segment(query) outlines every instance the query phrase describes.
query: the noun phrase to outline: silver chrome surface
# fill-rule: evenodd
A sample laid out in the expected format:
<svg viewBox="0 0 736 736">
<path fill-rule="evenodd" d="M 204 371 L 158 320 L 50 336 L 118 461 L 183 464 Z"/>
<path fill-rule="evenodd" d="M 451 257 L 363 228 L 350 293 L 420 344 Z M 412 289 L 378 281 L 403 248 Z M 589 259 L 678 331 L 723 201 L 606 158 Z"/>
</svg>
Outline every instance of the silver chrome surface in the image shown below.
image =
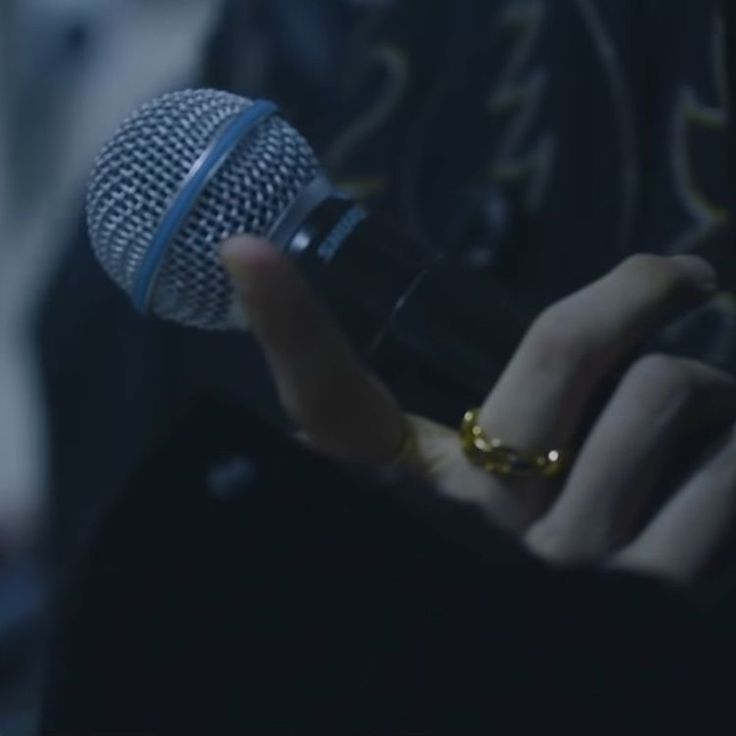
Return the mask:
<svg viewBox="0 0 736 736">
<path fill-rule="evenodd" d="M 328 180 L 323 176 L 319 176 L 301 191 L 298 197 L 292 204 L 273 225 L 268 235 L 269 241 L 285 250 L 294 237 L 298 229 L 309 215 L 330 196 L 334 193 L 334 189 Z"/>
<path fill-rule="evenodd" d="M 242 326 L 234 318 L 232 289 L 217 252 L 220 242 L 233 235 L 247 233 L 264 237 L 302 191 L 318 174 L 318 161 L 302 136 L 282 119 L 275 116 L 265 121 L 239 146 L 209 182 L 168 251 L 158 276 L 152 299 L 152 311 L 162 317 L 205 329 L 228 329 Z M 131 293 L 138 268 L 164 215 L 192 169 L 223 124 L 250 105 L 250 101 L 225 92 L 210 90 L 190 90 L 168 94 L 146 105 L 126 120 L 98 157 L 89 189 L 87 208 L 88 225 L 93 248 L 106 271 L 127 293 Z"/>
</svg>

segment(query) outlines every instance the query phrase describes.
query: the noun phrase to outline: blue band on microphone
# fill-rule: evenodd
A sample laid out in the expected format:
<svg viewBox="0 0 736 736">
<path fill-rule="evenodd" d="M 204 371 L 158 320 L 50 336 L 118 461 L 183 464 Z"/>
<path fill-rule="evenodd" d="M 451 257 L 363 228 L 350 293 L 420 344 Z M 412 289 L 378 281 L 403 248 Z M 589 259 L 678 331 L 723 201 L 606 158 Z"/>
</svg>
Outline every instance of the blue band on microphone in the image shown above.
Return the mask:
<svg viewBox="0 0 736 736">
<path fill-rule="evenodd" d="M 169 246 L 184 223 L 202 192 L 212 177 L 226 161 L 236 147 L 267 118 L 278 112 L 278 107 L 269 101 L 259 100 L 250 105 L 227 125 L 194 165 L 190 171 L 176 198 L 167 211 L 148 249 L 137 273 L 132 296 L 135 307 L 141 312 L 147 312 L 152 298 L 156 278 Z"/>
</svg>

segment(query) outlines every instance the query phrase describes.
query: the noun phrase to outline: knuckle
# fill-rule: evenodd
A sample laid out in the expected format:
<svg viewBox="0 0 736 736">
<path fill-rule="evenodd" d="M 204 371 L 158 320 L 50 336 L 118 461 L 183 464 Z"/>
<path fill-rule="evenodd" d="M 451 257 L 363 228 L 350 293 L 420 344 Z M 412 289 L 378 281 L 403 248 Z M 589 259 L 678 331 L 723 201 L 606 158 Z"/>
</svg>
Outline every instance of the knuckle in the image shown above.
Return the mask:
<svg viewBox="0 0 736 736">
<path fill-rule="evenodd" d="M 650 273 L 666 266 L 667 260 L 665 257 L 656 254 L 648 253 L 636 253 L 625 258 L 621 263 L 619 268 L 623 271 L 631 273 Z"/>
<path fill-rule="evenodd" d="M 570 529 L 549 518 L 545 518 L 532 525 L 527 531 L 524 538 L 525 546 L 536 556 L 549 562 L 560 563 L 568 562 L 576 556 L 576 552 L 573 548 L 571 542 L 578 539 L 578 535 L 572 534 Z"/>
<path fill-rule="evenodd" d="M 624 381 L 624 389 L 638 405 L 651 411 L 659 412 L 671 406 L 681 406 L 689 402 L 696 387 L 696 383 L 691 372 L 684 363 L 670 356 L 662 354 L 650 354 L 638 360 L 629 371 Z"/>
<path fill-rule="evenodd" d="M 658 255 L 646 253 L 639 253 L 628 257 L 621 263 L 618 269 L 619 273 L 627 277 L 642 278 L 658 278 L 671 275 L 675 270 L 669 259 Z"/>
<path fill-rule="evenodd" d="M 640 253 L 627 257 L 618 268 L 618 274 L 627 280 L 634 280 L 647 284 L 653 293 L 667 291 L 685 284 L 687 280 L 682 271 L 671 259 L 664 256 L 646 253 Z"/>
<path fill-rule="evenodd" d="M 559 558 L 562 554 L 564 535 L 551 524 L 541 521 L 536 523 L 526 532 L 524 540 L 526 546 L 529 550 L 540 558 L 551 561 Z"/>
<path fill-rule="evenodd" d="M 563 302 L 550 307 L 539 316 L 532 326 L 525 341 L 527 350 L 536 362 L 545 367 L 552 367 L 562 365 L 571 365 L 578 366 L 589 358 L 594 346 L 593 341 Z"/>
</svg>

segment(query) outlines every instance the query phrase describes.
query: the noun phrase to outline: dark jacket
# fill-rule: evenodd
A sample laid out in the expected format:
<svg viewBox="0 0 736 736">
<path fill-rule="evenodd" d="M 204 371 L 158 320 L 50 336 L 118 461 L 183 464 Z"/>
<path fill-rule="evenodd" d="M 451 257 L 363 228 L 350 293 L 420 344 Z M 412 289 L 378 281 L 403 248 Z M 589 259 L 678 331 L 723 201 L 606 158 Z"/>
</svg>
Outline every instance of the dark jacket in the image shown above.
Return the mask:
<svg viewBox="0 0 736 736">
<path fill-rule="evenodd" d="M 529 557 L 517 544 L 474 514 L 412 480 L 378 478 L 363 469 L 341 468 L 321 460 L 227 401 L 208 401 L 177 422 L 177 429 L 133 475 L 95 532 L 62 601 L 49 672 L 43 731 L 49 734 L 382 734 L 593 734 L 712 733 L 732 720 L 728 708 L 734 655 L 727 629 L 706 615 L 701 604 L 654 581 L 621 574 L 554 570 Z"/>
</svg>

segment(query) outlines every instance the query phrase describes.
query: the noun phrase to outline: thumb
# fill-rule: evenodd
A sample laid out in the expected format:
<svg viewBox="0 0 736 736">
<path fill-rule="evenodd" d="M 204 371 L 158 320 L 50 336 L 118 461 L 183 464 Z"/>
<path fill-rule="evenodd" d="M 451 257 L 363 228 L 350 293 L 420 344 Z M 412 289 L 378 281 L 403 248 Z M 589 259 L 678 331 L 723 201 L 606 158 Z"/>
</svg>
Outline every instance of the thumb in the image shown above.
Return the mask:
<svg viewBox="0 0 736 736">
<path fill-rule="evenodd" d="M 326 310 L 290 260 L 267 242 L 250 237 L 240 237 L 227 241 L 222 247 L 221 256 L 229 272 L 255 338 L 264 352 L 284 407 L 293 420 L 302 428 L 310 444 L 319 451 L 340 459 L 373 463 L 386 463 L 394 459 L 404 442 L 406 429 L 405 419 L 397 402 L 384 385 L 363 365 L 342 335 Z"/>
</svg>

